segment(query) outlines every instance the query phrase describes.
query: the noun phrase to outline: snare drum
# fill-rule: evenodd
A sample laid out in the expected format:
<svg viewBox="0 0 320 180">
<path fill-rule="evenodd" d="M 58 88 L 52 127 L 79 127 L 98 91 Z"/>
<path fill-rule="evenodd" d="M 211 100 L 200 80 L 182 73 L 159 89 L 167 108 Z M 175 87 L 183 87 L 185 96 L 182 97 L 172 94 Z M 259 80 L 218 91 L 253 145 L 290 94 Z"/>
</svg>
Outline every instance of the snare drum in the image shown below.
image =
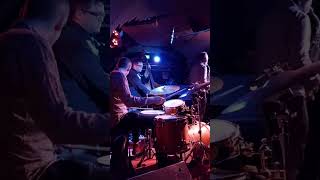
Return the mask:
<svg viewBox="0 0 320 180">
<path fill-rule="evenodd" d="M 165 102 L 164 101 L 163 107 L 166 114 L 172 115 L 176 115 L 184 109 L 185 109 L 186 105 L 185 106 L 185 101 L 178 99 L 171 99 L 173 100 L 169 100 Z"/>
<path fill-rule="evenodd" d="M 150 109 L 152 110 L 145 110 L 141 111 L 138 113 L 139 117 L 140 118 L 150 121 L 152 121 L 153 122 L 155 117 L 159 115 L 161 115 L 165 114 L 165 112 L 161 110 L 154 110 Z"/>
<path fill-rule="evenodd" d="M 175 154 L 187 149 L 186 139 L 188 130 L 186 117 L 169 115 L 160 115 L 155 117 L 155 127 L 157 146 L 160 151 L 169 154 Z"/>
<path fill-rule="evenodd" d="M 165 112 L 161 110 L 144 110 L 140 112 L 142 114 L 148 116 L 154 116 L 161 115 L 165 114 Z"/>
<path fill-rule="evenodd" d="M 236 125 L 228 121 L 223 120 L 219 120 L 213 119 L 210 123 L 212 131 L 211 136 L 211 140 L 210 145 L 213 152 L 212 153 L 213 156 L 212 159 L 214 163 L 218 163 L 218 162 L 238 156 L 240 153 L 240 143 L 239 141 L 241 137 L 240 138 L 240 133 L 239 126 Z"/>
</svg>

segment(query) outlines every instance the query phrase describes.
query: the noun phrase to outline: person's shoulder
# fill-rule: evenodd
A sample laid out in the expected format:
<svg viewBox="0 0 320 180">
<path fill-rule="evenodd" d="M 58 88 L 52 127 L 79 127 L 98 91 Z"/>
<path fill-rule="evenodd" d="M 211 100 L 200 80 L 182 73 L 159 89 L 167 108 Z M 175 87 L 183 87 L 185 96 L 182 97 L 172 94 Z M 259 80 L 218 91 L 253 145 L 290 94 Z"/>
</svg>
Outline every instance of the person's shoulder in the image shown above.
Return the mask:
<svg viewBox="0 0 320 180">
<path fill-rule="evenodd" d="M 46 42 L 38 35 L 30 30 L 26 29 L 9 29 L 8 31 L 1 34 L 0 35 L 0 44 L 11 45 L 15 46 L 18 50 L 19 47 L 28 47 L 29 49 L 34 48 L 44 47 L 48 46 Z"/>
<path fill-rule="evenodd" d="M 66 45 L 70 46 L 79 47 L 84 44 L 87 37 L 87 34 L 83 32 L 80 28 L 73 24 L 68 23 L 63 29 L 59 38 L 56 43 L 57 44 L 62 45 Z"/>
<path fill-rule="evenodd" d="M 117 70 L 113 70 L 110 74 L 111 79 L 113 77 L 120 77 L 124 76 L 121 72 Z"/>
<path fill-rule="evenodd" d="M 26 39 L 29 40 L 34 40 L 36 39 L 36 35 L 31 31 L 27 29 L 9 29 L 9 30 L 0 34 L 1 41 L 2 40 L 12 40 L 10 41 Z"/>
</svg>

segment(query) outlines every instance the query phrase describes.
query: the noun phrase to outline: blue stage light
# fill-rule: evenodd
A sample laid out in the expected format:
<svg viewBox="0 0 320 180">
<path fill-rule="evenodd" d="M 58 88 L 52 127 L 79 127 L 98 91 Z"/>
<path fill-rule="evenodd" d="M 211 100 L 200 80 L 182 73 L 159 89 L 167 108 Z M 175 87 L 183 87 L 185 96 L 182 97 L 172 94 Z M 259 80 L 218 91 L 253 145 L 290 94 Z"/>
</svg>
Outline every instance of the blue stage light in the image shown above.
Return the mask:
<svg viewBox="0 0 320 180">
<path fill-rule="evenodd" d="M 155 63 L 159 63 L 161 60 L 162 59 L 158 56 L 156 56 L 155 55 L 154 60 Z"/>
</svg>

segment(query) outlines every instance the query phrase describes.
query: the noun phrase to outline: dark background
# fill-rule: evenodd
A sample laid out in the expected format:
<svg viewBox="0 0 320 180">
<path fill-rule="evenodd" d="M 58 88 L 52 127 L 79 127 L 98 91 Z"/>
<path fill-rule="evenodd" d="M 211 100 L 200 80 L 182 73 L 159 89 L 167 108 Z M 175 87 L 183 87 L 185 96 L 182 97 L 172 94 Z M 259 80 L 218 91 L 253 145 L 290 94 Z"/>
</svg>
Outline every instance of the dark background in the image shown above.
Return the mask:
<svg viewBox="0 0 320 180">
<path fill-rule="evenodd" d="M 214 63 L 213 65 L 216 72 L 224 74 L 225 73 L 250 73 L 251 71 L 249 64 L 254 58 L 256 30 L 264 16 L 270 11 L 274 4 L 274 2 L 280 0 L 214 0 L 211 4 L 211 49 L 213 56 Z M 320 14 L 320 0 L 314 0 L 313 5 L 315 12 L 319 17 Z"/>
<path fill-rule="evenodd" d="M 250 69 L 247 67 L 250 60 L 254 59 L 255 41 L 255 35 L 256 29 L 264 15 L 268 13 L 276 0 L 244 0 L 240 1 L 236 0 L 211 0 L 211 53 L 212 57 L 211 58 L 213 70 L 220 73 L 250 73 Z M 0 32 L 5 31 L 14 21 L 18 16 L 20 8 L 25 0 L 2 0 L 0 3 Z M 110 0 L 106 0 L 106 4 L 107 14 L 104 27 L 102 30 L 103 34 L 98 37 L 106 42 L 109 37 Z M 320 0 L 313 0 L 313 6 L 316 13 L 320 16 Z"/>
</svg>

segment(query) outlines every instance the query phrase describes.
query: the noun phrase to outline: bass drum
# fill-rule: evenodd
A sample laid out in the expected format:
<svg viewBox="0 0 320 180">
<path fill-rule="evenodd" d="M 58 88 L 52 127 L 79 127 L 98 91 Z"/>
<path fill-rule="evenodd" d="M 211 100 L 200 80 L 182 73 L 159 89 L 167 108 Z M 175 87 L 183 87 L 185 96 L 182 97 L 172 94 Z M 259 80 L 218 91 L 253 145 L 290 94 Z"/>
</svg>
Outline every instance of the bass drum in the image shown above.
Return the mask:
<svg viewBox="0 0 320 180">
<path fill-rule="evenodd" d="M 196 122 L 196 123 L 189 126 L 188 131 L 188 135 L 187 142 L 192 144 L 193 143 L 200 141 L 199 128 L 199 122 Z M 210 126 L 203 122 L 201 122 L 201 139 L 204 144 L 208 147 L 210 146 Z"/>
</svg>

